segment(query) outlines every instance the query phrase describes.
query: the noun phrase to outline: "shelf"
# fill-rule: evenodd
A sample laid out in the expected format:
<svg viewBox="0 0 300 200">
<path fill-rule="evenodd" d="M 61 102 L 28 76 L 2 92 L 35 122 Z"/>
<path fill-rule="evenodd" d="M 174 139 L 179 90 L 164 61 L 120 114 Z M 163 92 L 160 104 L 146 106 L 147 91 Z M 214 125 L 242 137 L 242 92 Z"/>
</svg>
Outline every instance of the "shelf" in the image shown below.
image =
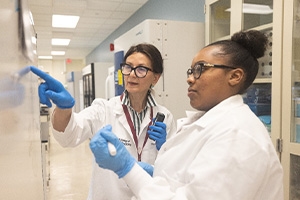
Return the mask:
<svg viewBox="0 0 300 200">
<path fill-rule="evenodd" d="M 249 29 L 249 30 L 253 30 L 264 31 L 272 29 L 273 25 L 273 23 L 268 23 L 270 24 L 266 24 L 259 26 Z"/>
<path fill-rule="evenodd" d="M 272 78 L 256 78 L 253 83 L 272 83 Z"/>
<path fill-rule="evenodd" d="M 270 24 L 266 24 L 259 26 L 249 29 L 250 30 L 266 31 L 272 29 L 273 23 L 268 23 Z M 226 35 L 228 36 L 224 36 L 216 39 L 216 41 L 225 40 L 227 40 L 231 38 L 231 35 Z"/>
<path fill-rule="evenodd" d="M 216 39 L 216 41 L 227 40 L 228 40 L 232 37 L 229 35 L 225 36 L 224 36 L 220 38 Z"/>
</svg>

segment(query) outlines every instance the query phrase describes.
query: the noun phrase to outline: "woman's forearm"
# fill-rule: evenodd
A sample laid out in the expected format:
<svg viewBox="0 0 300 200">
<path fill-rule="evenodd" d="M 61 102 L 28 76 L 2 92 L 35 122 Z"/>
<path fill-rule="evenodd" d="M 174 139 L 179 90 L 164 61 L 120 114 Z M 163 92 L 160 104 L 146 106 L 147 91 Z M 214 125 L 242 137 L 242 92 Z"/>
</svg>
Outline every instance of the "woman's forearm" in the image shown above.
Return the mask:
<svg viewBox="0 0 300 200">
<path fill-rule="evenodd" d="M 64 132 L 70 120 L 72 112 L 72 108 L 68 109 L 61 109 L 57 107 L 56 107 L 53 112 L 52 117 L 52 125 L 55 130 L 62 132 Z"/>
</svg>

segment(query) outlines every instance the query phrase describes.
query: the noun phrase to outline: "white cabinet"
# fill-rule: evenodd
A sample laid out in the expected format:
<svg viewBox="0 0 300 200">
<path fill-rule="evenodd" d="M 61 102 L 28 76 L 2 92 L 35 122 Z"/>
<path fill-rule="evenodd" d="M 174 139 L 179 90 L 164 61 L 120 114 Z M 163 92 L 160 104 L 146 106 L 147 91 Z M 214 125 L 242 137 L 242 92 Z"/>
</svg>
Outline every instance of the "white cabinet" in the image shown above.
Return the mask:
<svg viewBox="0 0 300 200">
<path fill-rule="evenodd" d="M 37 81 L 37 77 L 30 72 L 26 65 L 37 65 L 37 57 L 34 53 L 36 49 L 36 36 L 34 28 L 30 22 L 30 13 L 27 5 L 27 1 L 6 1 L 1 1 L 0 40 L 1 45 L 0 50 L 0 153 L 0 199 L 32 199 L 36 199 L 40 200 L 44 199 L 43 186 L 41 146 L 40 133 L 40 114 Z"/>
<path fill-rule="evenodd" d="M 206 44 L 210 43 L 214 41 L 224 39 L 228 39 L 230 35 L 238 31 L 242 30 L 255 29 L 264 31 L 272 29 L 273 15 L 273 0 L 266 0 L 262 2 L 261 0 L 206 0 L 205 8 L 206 16 Z"/>
<path fill-rule="evenodd" d="M 257 29 L 272 34 L 272 42 L 266 56 L 260 60 L 260 64 L 271 62 L 267 68 L 261 69 L 254 84 L 260 84 L 271 83 L 271 97 L 272 101 L 271 108 L 271 117 L 272 121 L 271 130 L 271 137 L 282 163 L 284 171 L 284 199 L 299 199 L 300 193 L 300 0 L 267 0 L 263 1 L 259 0 L 206 0 L 206 44 L 221 39 L 229 39 L 230 35 L 240 30 Z M 256 5 L 264 6 L 249 9 L 249 2 Z M 252 14 L 255 10 L 262 14 Z M 272 14 L 267 14 L 270 9 L 272 10 Z M 273 72 L 268 74 L 268 69 Z"/>
</svg>

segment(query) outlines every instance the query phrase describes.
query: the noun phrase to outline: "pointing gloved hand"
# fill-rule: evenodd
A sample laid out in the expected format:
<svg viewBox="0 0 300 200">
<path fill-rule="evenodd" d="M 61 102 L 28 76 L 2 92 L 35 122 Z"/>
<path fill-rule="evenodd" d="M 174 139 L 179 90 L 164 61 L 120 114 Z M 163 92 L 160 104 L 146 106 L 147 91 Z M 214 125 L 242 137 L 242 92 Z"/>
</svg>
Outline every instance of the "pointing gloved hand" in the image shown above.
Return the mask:
<svg viewBox="0 0 300 200">
<path fill-rule="evenodd" d="M 124 177 L 132 168 L 136 162 L 135 158 L 131 156 L 123 144 L 111 131 L 112 129 L 111 125 L 107 125 L 96 133 L 96 135 L 91 139 L 90 143 L 90 147 L 94 155 L 96 161 L 98 165 L 102 168 L 111 170 L 115 172 L 119 177 L 120 178 Z M 116 150 L 116 155 L 112 156 L 109 152 L 108 147 L 108 142 L 109 142 L 115 146 Z"/>
<path fill-rule="evenodd" d="M 153 166 L 147 163 L 143 162 L 138 162 L 139 165 L 151 176 L 153 176 L 153 170 L 154 170 Z"/>
<path fill-rule="evenodd" d="M 70 94 L 64 87 L 61 83 L 46 73 L 42 71 L 35 67 L 31 66 L 31 71 L 35 74 L 41 78 L 45 80 L 45 82 L 41 84 L 40 85 L 38 91 L 41 104 L 45 104 L 49 107 L 53 106 L 50 100 L 51 99 L 53 103 L 57 105 L 58 108 L 65 109 L 71 108 L 74 106 L 75 102 L 74 98 L 70 95 Z"/>
<path fill-rule="evenodd" d="M 158 151 L 161 147 L 166 141 L 166 134 L 167 136 L 166 129 L 166 124 L 162 122 L 155 122 L 155 124 L 150 126 L 148 132 L 149 138 L 155 141 L 156 141 L 156 147 Z"/>
</svg>

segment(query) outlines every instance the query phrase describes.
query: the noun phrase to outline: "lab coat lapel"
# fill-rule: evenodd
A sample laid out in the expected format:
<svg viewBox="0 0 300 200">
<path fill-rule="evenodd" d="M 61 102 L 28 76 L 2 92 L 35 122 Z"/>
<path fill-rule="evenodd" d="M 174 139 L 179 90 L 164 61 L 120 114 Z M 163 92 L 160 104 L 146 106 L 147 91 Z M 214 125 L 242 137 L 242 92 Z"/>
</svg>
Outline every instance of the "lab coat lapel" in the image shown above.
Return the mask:
<svg viewBox="0 0 300 200">
<path fill-rule="evenodd" d="M 147 110 L 147 112 L 143 121 L 141 125 L 141 131 L 142 135 L 141 133 L 138 137 L 143 137 L 144 139 L 146 132 L 147 134 L 147 130 L 145 131 L 143 130 L 148 129 L 148 127 L 149 123 L 153 120 L 149 118 L 152 118 L 149 116 L 151 116 L 150 112 L 151 114 L 151 110 L 150 106 Z M 153 109 L 153 114 L 154 112 L 154 107 Z"/>
<path fill-rule="evenodd" d="M 115 112 L 116 110 L 116 120 L 118 120 L 123 127 L 132 138 L 133 139 L 132 133 L 129 125 L 126 118 L 125 114 L 123 110 L 122 104 L 119 104 L 116 109 Z"/>
</svg>

